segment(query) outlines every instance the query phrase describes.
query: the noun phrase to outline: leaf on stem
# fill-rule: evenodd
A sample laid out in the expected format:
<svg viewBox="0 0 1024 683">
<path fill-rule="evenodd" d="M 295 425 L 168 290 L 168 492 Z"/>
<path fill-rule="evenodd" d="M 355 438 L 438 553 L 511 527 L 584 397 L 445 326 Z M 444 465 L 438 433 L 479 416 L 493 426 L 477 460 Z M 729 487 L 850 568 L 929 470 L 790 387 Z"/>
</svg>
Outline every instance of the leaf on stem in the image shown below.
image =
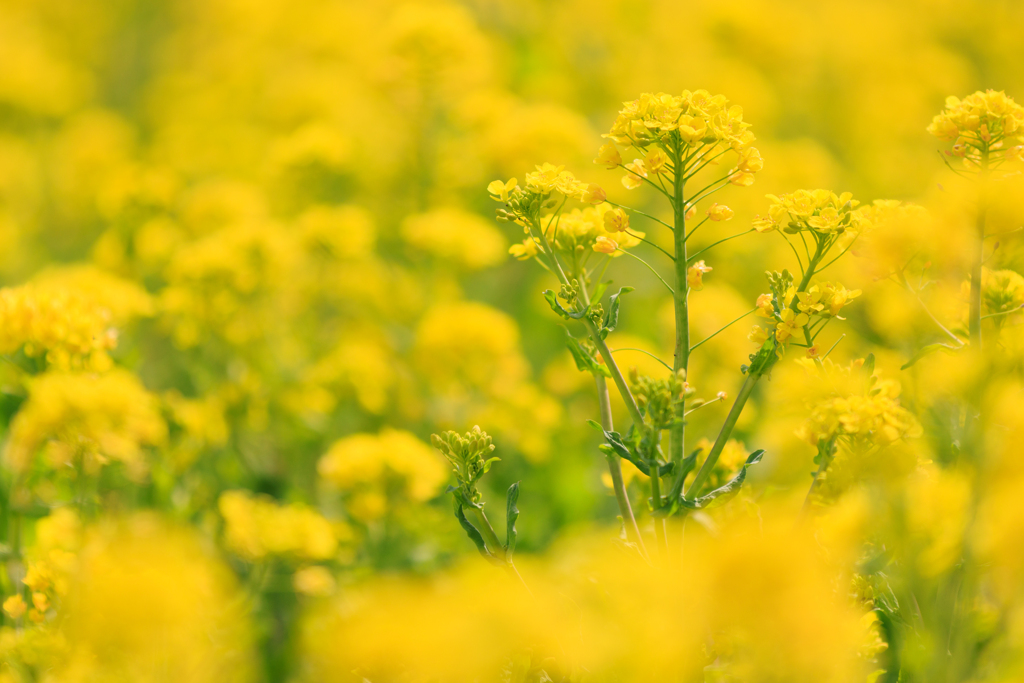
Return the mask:
<svg viewBox="0 0 1024 683">
<path fill-rule="evenodd" d="M 579 320 L 586 316 L 589 311 L 589 307 L 579 312 L 572 312 L 563 307 L 559 301 L 555 292 L 551 290 L 546 290 L 541 293 L 554 312 L 565 319 Z"/>
<path fill-rule="evenodd" d="M 597 362 L 596 358 L 583 347 L 579 340 L 575 339 L 566 329 L 566 334 L 568 338 L 567 346 L 575 362 L 577 369 L 582 372 L 589 372 L 597 376 L 599 375 L 607 377 L 611 376 L 609 369 L 604 365 Z"/>
<path fill-rule="evenodd" d="M 632 287 L 623 287 L 615 294 L 610 296 L 609 301 L 609 309 L 605 315 L 600 334 L 601 340 L 605 339 L 610 332 L 614 331 L 618 323 L 620 296 L 634 290 Z"/>
<path fill-rule="evenodd" d="M 646 476 L 650 476 L 651 469 L 648 464 L 639 454 L 636 450 L 627 446 L 618 432 L 602 430 L 607 442 L 599 447 L 603 453 L 614 453 L 633 464 L 638 470 Z M 674 468 L 673 463 L 665 463 L 658 466 L 658 477 L 670 474 Z"/>
<path fill-rule="evenodd" d="M 702 496 L 691 501 L 684 499 L 679 500 L 680 505 L 689 509 L 706 509 L 720 505 L 739 492 L 745 479 L 747 470 L 751 466 L 760 462 L 765 452 L 762 448 L 750 454 L 739 472 L 735 475 L 724 485 Z"/>
<path fill-rule="evenodd" d="M 519 511 L 517 507 L 517 503 L 519 495 L 520 482 L 515 482 L 509 488 L 507 494 L 506 508 L 507 512 L 506 525 L 506 542 L 505 546 L 506 556 L 506 560 L 510 560 L 515 549 L 517 538 L 517 530 L 515 524 L 519 516 Z"/>
<path fill-rule="evenodd" d="M 911 367 L 928 355 L 940 350 L 945 350 L 949 352 L 956 352 L 960 347 L 956 347 L 950 344 L 940 342 L 927 345 L 918 350 L 906 363 L 901 366 L 900 370 L 905 370 Z"/>
<path fill-rule="evenodd" d="M 481 555 L 487 559 L 491 560 L 496 559 L 489 551 L 481 534 L 466 517 L 463 511 L 463 507 L 458 497 L 456 497 L 454 503 L 455 514 L 460 524 L 470 538 L 476 546 Z"/>
</svg>

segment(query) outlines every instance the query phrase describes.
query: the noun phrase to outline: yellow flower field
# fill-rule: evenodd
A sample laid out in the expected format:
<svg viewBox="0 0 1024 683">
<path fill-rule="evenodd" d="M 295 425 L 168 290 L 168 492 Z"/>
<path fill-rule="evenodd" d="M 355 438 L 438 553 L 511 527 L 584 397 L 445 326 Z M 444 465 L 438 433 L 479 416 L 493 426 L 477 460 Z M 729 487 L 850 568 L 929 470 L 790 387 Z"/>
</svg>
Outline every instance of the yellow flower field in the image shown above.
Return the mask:
<svg viewBox="0 0 1024 683">
<path fill-rule="evenodd" d="M 0 0 L 0 683 L 142 682 L 281 683 L 361 682 L 1008 683 L 1024 680 L 1024 135 L 1024 4 L 1013 0 L 735 0 L 518 0 Z"/>
</svg>

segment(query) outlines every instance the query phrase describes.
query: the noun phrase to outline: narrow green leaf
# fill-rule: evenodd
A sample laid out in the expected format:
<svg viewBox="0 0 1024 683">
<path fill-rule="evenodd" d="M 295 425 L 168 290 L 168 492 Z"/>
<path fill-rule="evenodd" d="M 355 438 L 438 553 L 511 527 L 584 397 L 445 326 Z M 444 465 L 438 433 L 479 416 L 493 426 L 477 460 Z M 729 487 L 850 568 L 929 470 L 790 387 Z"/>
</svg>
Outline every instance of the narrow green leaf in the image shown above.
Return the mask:
<svg viewBox="0 0 1024 683">
<path fill-rule="evenodd" d="M 627 446 L 624 442 L 621 435 L 615 431 L 603 431 L 607 444 L 599 446 L 599 450 L 606 453 L 614 453 L 633 464 L 638 470 L 646 476 L 650 476 L 651 469 L 645 459 L 640 456 L 635 450 Z M 672 473 L 674 467 L 674 463 L 665 463 L 658 466 L 658 472 L 659 476 L 665 476 Z"/>
<path fill-rule="evenodd" d="M 486 547 L 485 541 L 480 533 L 469 521 L 464 514 L 462 504 L 456 498 L 454 507 L 456 516 L 460 524 L 475 545 L 482 556 L 488 559 L 493 559 L 493 557 Z"/>
<path fill-rule="evenodd" d="M 515 549 L 517 538 L 517 530 L 515 525 L 519 515 L 519 511 L 517 507 L 520 486 L 519 482 L 516 482 L 509 487 L 507 493 L 506 508 L 507 512 L 506 525 L 506 542 L 505 546 L 506 554 L 506 560 L 510 560 Z"/>
<path fill-rule="evenodd" d="M 614 331 L 618 323 L 620 301 L 618 297 L 635 289 L 631 287 L 623 287 L 615 294 L 610 296 L 609 301 L 609 308 L 605 315 L 600 334 L 601 338 L 605 339 L 610 332 Z"/>
<path fill-rule="evenodd" d="M 601 364 L 583 347 L 579 341 L 575 338 L 566 329 L 567 339 L 567 346 L 574 360 L 578 370 L 585 372 L 589 372 L 595 375 L 602 375 L 606 377 L 610 377 L 610 372 L 607 367 Z"/>
<path fill-rule="evenodd" d="M 603 428 L 601 424 L 592 419 L 588 419 L 586 423 L 594 429 L 603 433 Z"/>
<path fill-rule="evenodd" d="M 682 506 L 691 509 L 705 509 L 720 505 L 739 492 L 745 480 L 747 469 L 751 466 L 760 462 L 765 452 L 762 448 L 749 455 L 741 469 L 727 483 L 703 496 L 691 501 L 684 499 L 679 501 Z"/>
<path fill-rule="evenodd" d="M 918 350 L 906 363 L 902 365 L 900 369 L 904 370 L 909 368 L 925 357 L 939 350 L 945 350 L 951 352 L 958 350 L 957 347 L 944 343 L 933 343 L 925 346 Z"/>
<path fill-rule="evenodd" d="M 874 373 L 875 362 L 875 358 L 873 352 L 866 357 L 863 365 L 863 369 L 868 377 L 872 376 Z"/>
<path fill-rule="evenodd" d="M 583 318 L 587 313 L 589 308 L 579 312 L 573 312 L 563 307 L 559 301 L 555 292 L 551 290 L 546 290 L 541 293 L 553 311 L 560 316 L 566 319 L 573 319 L 577 320 Z"/>
</svg>

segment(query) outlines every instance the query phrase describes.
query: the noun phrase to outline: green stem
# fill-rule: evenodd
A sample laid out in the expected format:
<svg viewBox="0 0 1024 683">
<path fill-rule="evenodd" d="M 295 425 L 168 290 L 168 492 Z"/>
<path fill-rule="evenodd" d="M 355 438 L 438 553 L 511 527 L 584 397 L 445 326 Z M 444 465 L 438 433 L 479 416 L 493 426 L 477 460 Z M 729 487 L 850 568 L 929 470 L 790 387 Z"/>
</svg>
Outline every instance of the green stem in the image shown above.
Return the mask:
<svg viewBox="0 0 1024 683">
<path fill-rule="evenodd" d="M 619 455 L 609 451 L 606 456 L 615 494 L 620 512 L 627 535 L 638 547 L 642 556 L 647 557 L 647 552 L 629 500 L 623 479 Z M 599 402 L 602 428 L 606 431 L 610 431 L 614 429 L 609 392 L 605 378 L 601 376 L 596 376 L 597 391 Z"/>
<path fill-rule="evenodd" d="M 472 514 L 475 518 L 477 528 L 483 537 L 488 548 L 493 556 L 503 560 L 505 559 L 505 551 L 494 530 L 486 516 L 482 508 L 470 508 Z"/>
<path fill-rule="evenodd" d="M 708 478 L 728 440 L 743 409 L 761 375 L 760 373 L 749 372 L 729 412 L 717 438 L 695 478 L 684 496 L 691 500 L 697 497 Z M 677 485 L 681 490 L 683 482 L 679 481 Z"/>
<path fill-rule="evenodd" d="M 673 190 L 675 268 L 674 308 L 675 336 L 673 370 L 687 371 L 690 351 L 689 338 L 687 271 L 685 179 L 681 147 L 677 146 L 674 151 L 673 160 L 676 166 Z M 681 413 L 669 431 L 669 461 L 679 464 L 682 460 L 685 449 L 685 425 Z"/>
<path fill-rule="evenodd" d="M 976 232 L 974 248 L 974 256 L 972 264 L 969 309 L 969 336 L 971 346 L 979 352 L 982 347 L 981 314 L 981 277 L 983 258 L 983 248 L 985 236 L 985 226 L 987 214 L 987 196 L 986 187 L 989 156 L 988 147 L 982 148 L 978 212 L 976 220 Z"/>
<path fill-rule="evenodd" d="M 833 437 L 825 447 L 825 448 L 819 451 L 820 456 L 819 465 L 813 476 L 812 482 L 804 501 L 801 511 L 801 516 L 805 516 L 814 495 L 821 486 L 822 476 L 830 465 L 834 457 L 835 451 L 835 438 Z"/>
</svg>

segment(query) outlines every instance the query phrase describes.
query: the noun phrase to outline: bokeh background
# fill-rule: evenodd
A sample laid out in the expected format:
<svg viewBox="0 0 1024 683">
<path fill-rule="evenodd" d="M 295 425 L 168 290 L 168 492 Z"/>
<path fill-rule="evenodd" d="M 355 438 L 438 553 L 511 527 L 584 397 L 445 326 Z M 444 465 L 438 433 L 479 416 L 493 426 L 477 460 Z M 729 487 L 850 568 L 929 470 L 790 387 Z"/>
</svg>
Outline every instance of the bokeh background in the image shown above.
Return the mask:
<svg viewBox="0 0 1024 683">
<path fill-rule="evenodd" d="M 521 482 L 519 552 L 537 552 L 580 527 L 614 522 L 618 508 L 603 481 L 597 435 L 584 424 L 598 412 L 592 385 L 574 366 L 540 291 L 553 285 L 542 270 L 507 255 L 518 229 L 495 222 L 487 182 L 521 176 L 541 162 L 563 164 L 625 204 L 662 216 L 654 198 L 591 162 L 621 103 L 641 93 L 705 88 L 743 106 L 766 164 L 752 188 L 730 188 L 715 198 L 737 211 L 733 222 L 703 227 L 697 246 L 745 229 L 767 205 L 764 194 L 819 187 L 852 192 L 859 200 L 904 199 L 941 207 L 956 192 L 926 126 L 948 96 L 992 87 L 1024 99 L 1023 4 L 1012 0 L 809 1 L 468 0 L 460 3 L 329 0 L 1 0 L 0 5 L 0 283 L 71 291 L 105 310 L 118 331 L 108 391 L 125 393 L 119 412 L 151 400 L 151 428 L 118 435 L 139 447 L 139 457 L 105 465 L 87 492 L 74 493 L 85 475 L 6 464 L 7 514 L 25 519 L 17 540 L 8 522 L 6 545 L 39 543 L 36 524 L 77 499 L 79 517 L 148 509 L 160 515 L 121 531 L 159 556 L 146 523 L 194 529 L 176 542 L 225 572 L 224 582 L 282 586 L 259 603 L 252 621 L 261 677 L 286 681 L 297 666 L 290 633 L 303 596 L 377 572 L 428 572 L 472 551 L 445 500 L 446 466 L 427 445 L 430 432 L 480 425 L 494 436 L 500 461 L 487 483 L 495 501 L 513 481 Z M 843 329 L 824 335 L 838 360 L 874 351 L 880 368 L 893 372 L 936 333 L 921 307 L 857 249 L 834 276 L 863 293 Z M 697 340 L 749 309 L 765 287 L 764 270 L 795 266 L 783 240 L 755 233 L 710 252 L 706 288 L 691 298 Z M 806 488 L 814 451 L 793 434 L 801 418 L 790 397 L 805 379 L 781 367 L 744 414 L 739 439 L 769 451 L 757 481 L 769 489 Z M 671 301 L 642 264 L 618 258 L 608 273 L 617 285 L 633 285 L 613 347 L 643 348 L 665 359 L 671 355 Z M 703 397 L 737 390 L 750 345 L 746 320 L 702 347 L 690 379 Z M 0 414 L 12 425 L 50 367 L 16 358 L 0 367 Z M 945 231 L 935 269 L 961 273 L 964 251 Z M 964 314 L 957 284 L 935 294 L 934 306 L 955 323 Z M 711 438 L 726 409 L 720 404 L 702 410 L 689 434 Z M 1014 195 L 993 210 L 993 231 L 1020 226 Z M 1014 236 L 1000 243 L 999 267 L 1018 266 Z M 641 354 L 623 351 L 623 364 L 654 372 L 658 364 Z M 895 259 L 914 255 L 910 239 L 879 246 Z M 101 633 L 104 619 L 130 618 L 101 609 L 84 633 Z M 635 216 L 636 226 L 667 246 L 669 234 Z M 668 272 L 656 249 L 641 244 L 634 252 Z M 194 568 L 197 595 L 219 582 Z M 276 529 L 308 541 L 267 541 Z M 97 563 L 117 564 L 118 541 Z"/>
</svg>

